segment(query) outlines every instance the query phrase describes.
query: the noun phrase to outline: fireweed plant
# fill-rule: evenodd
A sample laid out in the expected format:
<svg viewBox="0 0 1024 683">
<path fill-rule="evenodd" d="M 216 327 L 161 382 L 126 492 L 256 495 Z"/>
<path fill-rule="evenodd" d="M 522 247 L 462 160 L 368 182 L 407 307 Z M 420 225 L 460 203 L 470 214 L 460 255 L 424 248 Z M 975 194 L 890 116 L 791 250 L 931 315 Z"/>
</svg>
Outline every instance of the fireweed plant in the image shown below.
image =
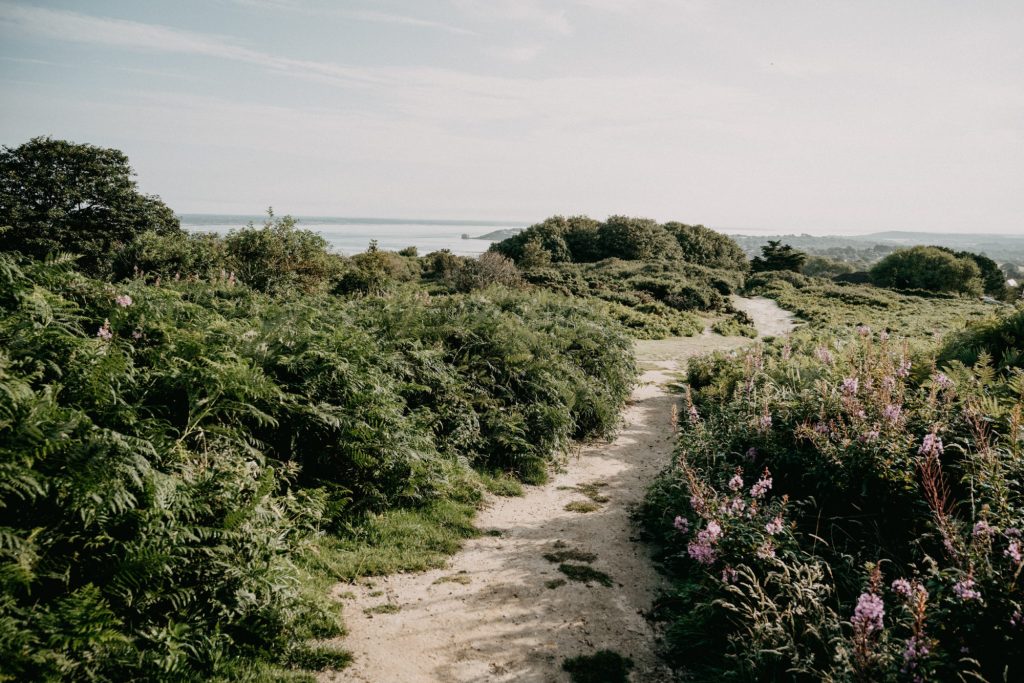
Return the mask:
<svg viewBox="0 0 1024 683">
<path fill-rule="evenodd" d="M 973 335 L 953 337 L 974 343 L 975 363 L 935 365 L 939 347 L 920 344 L 862 324 L 825 335 L 820 325 L 745 351 L 708 356 L 691 363 L 688 376 L 693 418 L 683 421 L 674 462 L 649 493 L 644 512 L 648 527 L 662 544 L 664 564 L 676 579 L 676 591 L 663 602 L 672 659 L 700 680 L 1016 680 L 1024 675 L 1024 596 L 1021 589 L 1024 539 L 1024 371 L 1004 364 L 997 371 Z M 1019 313 L 1005 320 L 1009 330 L 1016 329 Z"/>
</svg>

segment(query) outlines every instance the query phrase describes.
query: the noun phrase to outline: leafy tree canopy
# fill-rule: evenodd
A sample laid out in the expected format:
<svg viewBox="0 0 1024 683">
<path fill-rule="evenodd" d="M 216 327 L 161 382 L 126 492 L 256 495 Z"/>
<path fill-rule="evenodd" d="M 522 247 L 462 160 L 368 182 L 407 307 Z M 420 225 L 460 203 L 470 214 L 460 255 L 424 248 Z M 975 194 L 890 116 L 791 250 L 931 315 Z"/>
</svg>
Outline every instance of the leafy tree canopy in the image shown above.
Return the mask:
<svg viewBox="0 0 1024 683">
<path fill-rule="evenodd" d="M 701 225 L 688 225 L 677 222 L 667 222 L 663 227 L 676 238 L 685 260 L 710 267 L 738 270 L 746 270 L 749 266 L 745 253 L 736 241 L 723 234 Z"/>
<path fill-rule="evenodd" d="M 778 240 L 771 240 L 761 249 L 762 255 L 751 260 L 751 267 L 754 272 L 777 271 L 786 270 L 796 272 L 800 272 L 807 258 L 806 253 L 798 250 L 787 244 L 783 244 Z"/>
<path fill-rule="evenodd" d="M 981 270 L 972 258 L 959 257 L 950 251 L 942 248 L 926 246 L 916 246 L 894 252 L 877 263 L 870 271 L 872 282 L 878 286 L 899 289 L 920 289 L 935 292 L 945 292 L 978 295 L 983 291 Z"/>
<path fill-rule="evenodd" d="M 37 137 L 15 148 L 3 147 L 0 153 L 0 227 L 5 228 L 2 249 L 21 252 L 29 256 L 42 257 L 57 251 L 71 252 L 81 255 L 80 267 L 91 272 L 108 271 L 110 255 L 117 246 L 129 242 L 137 235 L 147 231 L 164 234 L 180 231 L 180 224 L 173 212 L 158 197 L 139 193 L 127 156 L 117 150 L 42 137 Z"/>
</svg>

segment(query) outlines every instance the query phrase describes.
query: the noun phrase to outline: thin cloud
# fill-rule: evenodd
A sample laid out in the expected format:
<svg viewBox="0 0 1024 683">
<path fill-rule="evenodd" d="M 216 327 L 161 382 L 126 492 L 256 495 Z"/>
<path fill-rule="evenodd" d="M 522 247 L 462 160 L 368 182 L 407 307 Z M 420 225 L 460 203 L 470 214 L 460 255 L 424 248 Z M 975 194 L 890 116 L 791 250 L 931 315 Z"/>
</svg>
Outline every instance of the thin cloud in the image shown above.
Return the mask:
<svg viewBox="0 0 1024 683">
<path fill-rule="evenodd" d="M 298 12 L 309 15 L 332 16 L 345 17 L 361 21 L 409 26 L 443 31 L 458 35 L 479 35 L 474 31 L 442 22 L 409 15 L 371 10 L 355 10 L 314 7 L 296 0 L 231 0 L 236 4 L 249 7 L 274 10 Z"/>
</svg>

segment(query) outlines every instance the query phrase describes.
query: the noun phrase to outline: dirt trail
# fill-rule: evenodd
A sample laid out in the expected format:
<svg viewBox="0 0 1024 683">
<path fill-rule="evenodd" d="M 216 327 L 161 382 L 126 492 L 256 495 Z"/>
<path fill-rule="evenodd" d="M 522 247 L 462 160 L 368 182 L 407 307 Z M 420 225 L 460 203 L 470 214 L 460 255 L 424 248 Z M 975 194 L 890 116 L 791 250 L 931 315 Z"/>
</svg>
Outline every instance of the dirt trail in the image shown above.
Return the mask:
<svg viewBox="0 0 1024 683">
<path fill-rule="evenodd" d="M 348 634 L 343 643 L 356 656 L 352 666 L 340 672 L 324 672 L 319 680 L 375 683 L 568 681 L 560 665 L 565 658 L 609 648 L 634 659 L 632 680 L 654 683 L 671 679 L 656 655 L 657 635 L 644 615 L 663 584 L 630 520 L 630 510 L 641 501 L 648 485 L 669 460 L 673 448 L 671 414 L 679 398 L 665 390 L 689 357 L 709 350 L 739 348 L 750 340 L 706 334 L 697 337 L 639 342 L 636 351 L 644 373 L 624 413 L 624 427 L 612 443 L 587 447 L 544 487 L 528 487 L 524 498 L 489 498 L 476 523 L 489 534 L 468 542 L 444 569 L 374 579 L 366 584 L 337 586 L 336 593 L 343 600 Z M 544 555 L 572 549 L 597 555 L 589 566 L 611 577 L 612 586 L 569 581 L 552 588 L 547 583 L 566 578 Z M 792 329 L 792 319 L 770 299 L 734 299 L 735 306 L 751 315 L 762 334 L 777 335 Z M 597 510 L 586 513 L 566 511 L 567 503 L 592 500 L 575 487 L 598 484 L 589 492 L 606 499 Z M 398 612 L 367 615 L 363 610 L 386 604 L 397 606 Z"/>
</svg>

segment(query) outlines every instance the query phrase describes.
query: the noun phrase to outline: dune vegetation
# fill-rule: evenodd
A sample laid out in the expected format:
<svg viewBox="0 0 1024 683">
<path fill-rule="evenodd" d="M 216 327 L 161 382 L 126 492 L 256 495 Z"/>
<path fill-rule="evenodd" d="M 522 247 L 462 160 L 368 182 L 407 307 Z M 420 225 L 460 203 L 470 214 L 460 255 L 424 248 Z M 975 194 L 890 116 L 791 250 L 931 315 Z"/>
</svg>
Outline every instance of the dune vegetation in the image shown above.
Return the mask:
<svg viewBox="0 0 1024 683">
<path fill-rule="evenodd" d="M 546 481 L 578 444 L 614 435 L 638 375 L 633 341 L 705 333 L 754 338 L 753 321 L 732 305 L 735 293 L 769 297 L 804 321 L 797 333 L 690 361 L 674 459 L 651 489 L 639 514 L 674 588 L 658 606 L 669 661 L 693 680 L 1010 680 L 1024 675 L 1024 602 L 1019 587 L 1023 550 L 1021 313 L 987 258 L 939 249 L 893 251 L 857 284 L 842 281 L 851 270 L 822 262 L 808 275 L 806 254 L 774 241 L 751 263 L 735 241 L 703 226 L 626 217 L 552 217 L 498 243 L 478 258 L 378 249 L 345 258 L 291 218 L 274 216 L 223 235 L 186 233 L 160 198 L 139 193 L 123 153 L 39 137 L 0 157 L 0 680 L 310 680 L 316 671 L 342 669 L 351 658 L 334 639 L 345 631 L 339 602 L 327 596 L 335 582 L 439 566 L 478 530 L 473 519 L 486 495 L 515 496 Z M 579 681 L 603 666 L 625 681 L 633 664 L 627 654 L 604 651 L 564 662 Z M 601 570 L 559 559 L 554 587 L 574 582 L 615 585 Z M 923 277 L 936 263 L 960 273 L 957 287 Z M 595 495 L 562 512 L 592 518 L 604 502 Z"/>
</svg>

